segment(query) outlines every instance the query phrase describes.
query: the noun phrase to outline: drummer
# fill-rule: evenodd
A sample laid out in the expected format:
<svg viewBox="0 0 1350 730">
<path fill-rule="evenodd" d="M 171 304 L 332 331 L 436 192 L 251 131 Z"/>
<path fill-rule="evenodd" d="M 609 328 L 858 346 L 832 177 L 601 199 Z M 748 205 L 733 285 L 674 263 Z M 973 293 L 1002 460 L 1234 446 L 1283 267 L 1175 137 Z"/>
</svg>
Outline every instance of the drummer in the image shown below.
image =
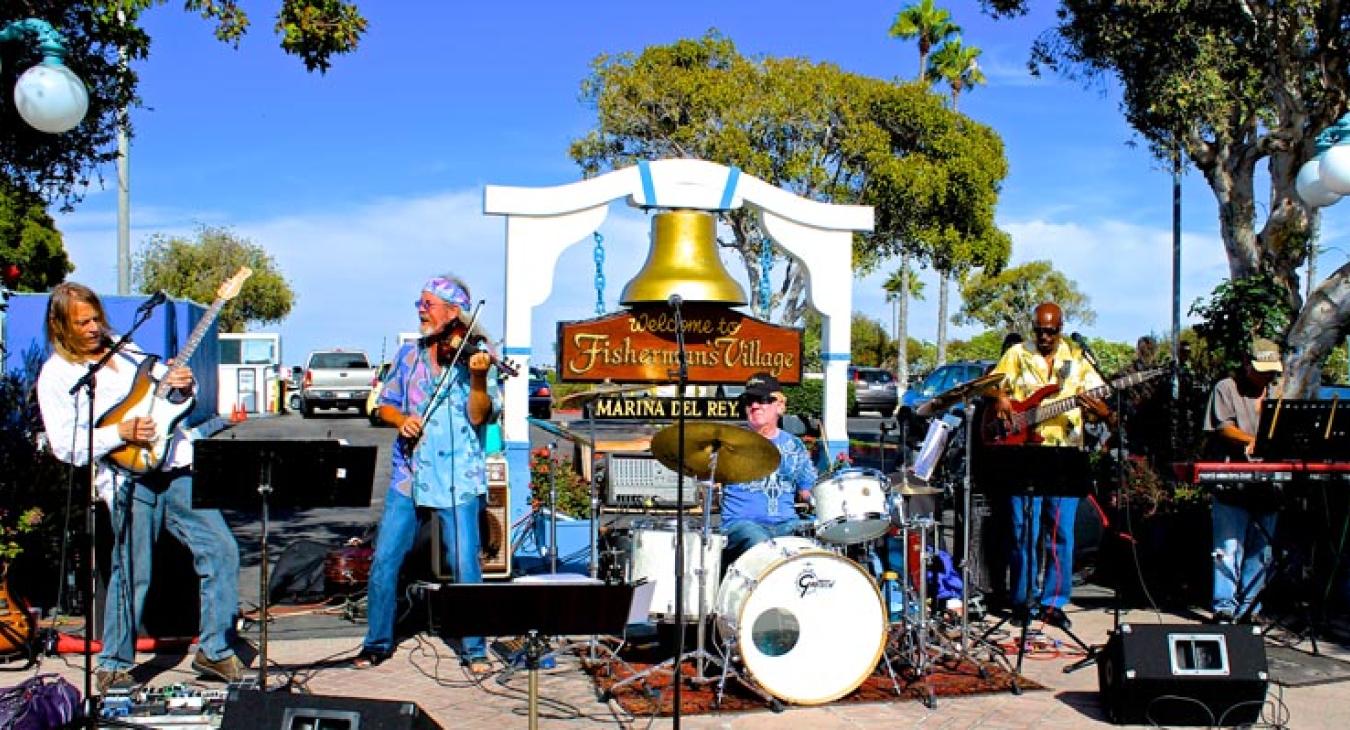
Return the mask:
<svg viewBox="0 0 1350 730">
<path fill-rule="evenodd" d="M 787 399 L 777 378 L 768 373 L 756 373 L 747 380 L 742 399 L 749 428 L 772 442 L 781 454 L 778 469 L 766 477 L 751 482 L 727 484 L 723 489 L 721 530 L 728 540 L 723 566 L 728 566 L 753 546 L 771 538 L 793 535 L 803 524 L 794 507 L 794 501 L 808 502 L 817 476 L 807 449 L 799 438 L 779 428 L 779 421 L 785 412 Z"/>
</svg>

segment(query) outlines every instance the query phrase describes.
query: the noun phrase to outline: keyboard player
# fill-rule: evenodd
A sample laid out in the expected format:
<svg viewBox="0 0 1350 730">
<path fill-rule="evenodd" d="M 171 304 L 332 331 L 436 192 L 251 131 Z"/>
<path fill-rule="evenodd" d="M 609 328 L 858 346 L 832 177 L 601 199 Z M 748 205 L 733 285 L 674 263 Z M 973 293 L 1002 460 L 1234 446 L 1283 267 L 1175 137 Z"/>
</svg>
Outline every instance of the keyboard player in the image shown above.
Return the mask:
<svg viewBox="0 0 1350 730">
<path fill-rule="evenodd" d="M 1236 619 L 1255 616 L 1261 607 L 1255 603 L 1266 580 L 1272 558 L 1271 540 L 1275 531 L 1277 514 L 1269 503 L 1245 498 L 1241 490 L 1214 493 L 1212 503 L 1214 574 L 1212 596 L 1213 617 L 1216 623 L 1231 623 Z M 1251 462 L 1258 428 L 1261 405 L 1272 382 L 1282 371 L 1280 348 L 1273 342 L 1263 338 L 1253 339 L 1248 357 L 1239 371 L 1214 385 L 1205 413 L 1203 426 L 1206 434 L 1206 460 Z"/>
</svg>

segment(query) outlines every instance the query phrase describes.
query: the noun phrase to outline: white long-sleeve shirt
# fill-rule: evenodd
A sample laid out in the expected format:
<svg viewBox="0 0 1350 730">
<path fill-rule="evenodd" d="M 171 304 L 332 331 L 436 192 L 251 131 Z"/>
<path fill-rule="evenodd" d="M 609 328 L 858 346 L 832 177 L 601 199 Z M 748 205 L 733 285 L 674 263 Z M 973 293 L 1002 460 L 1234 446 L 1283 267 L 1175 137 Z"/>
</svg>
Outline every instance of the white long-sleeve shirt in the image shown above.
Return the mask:
<svg viewBox="0 0 1350 730">
<path fill-rule="evenodd" d="M 42 366 L 37 385 L 39 404 L 49 443 L 56 457 L 64 462 L 79 466 L 89 462 L 89 430 L 87 393 L 83 388 L 73 396 L 68 392 L 88 370 L 88 363 L 73 363 L 54 353 Z M 131 391 L 137 369 L 144 356 L 126 351 L 114 356 L 96 377 L 94 402 L 97 420 L 123 401 Z M 95 487 L 101 500 L 111 503 L 115 488 L 128 474 L 105 461 L 96 464 Z M 94 428 L 94 459 L 99 461 L 126 442 L 119 436 L 117 424 Z M 171 452 L 164 461 L 161 468 L 170 469 L 192 464 L 192 445 L 179 425 Z M 162 363 L 156 363 L 152 374 L 161 379 L 168 370 Z"/>
</svg>

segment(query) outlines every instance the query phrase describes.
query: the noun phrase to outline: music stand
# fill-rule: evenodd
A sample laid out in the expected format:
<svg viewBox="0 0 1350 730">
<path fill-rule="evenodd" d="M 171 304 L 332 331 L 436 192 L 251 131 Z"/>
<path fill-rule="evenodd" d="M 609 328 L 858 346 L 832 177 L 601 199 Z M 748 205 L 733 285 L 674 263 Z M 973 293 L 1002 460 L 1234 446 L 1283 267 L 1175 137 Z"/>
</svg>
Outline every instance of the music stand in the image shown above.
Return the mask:
<svg viewBox="0 0 1350 730">
<path fill-rule="evenodd" d="M 444 584 L 430 586 L 429 605 L 442 626 L 452 626 L 460 636 L 485 636 L 526 635 L 525 658 L 529 676 L 528 711 L 530 730 L 538 729 L 538 679 L 539 661 L 548 650 L 542 636 L 559 635 L 622 635 L 628 622 L 635 586 L 623 584 L 578 583 L 566 582 L 491 584 Z"/>
<path fill-rule="evenodd" d="M 346 445 L 337 440 L 277 440 L 228 438 L 199 440 L 194 443 L 193 486 L 193 509 L 218 508 L 249 510 L 261 505 L 260 648 L 257 685 L 261 691 L 267 691 L 268 645 L 268 542 L 271 505 L 299 508 L 330 507 L 369 507 L 377 447 Z"/>
<path fill-rule="evenodd" d="M 1273 403 L 1267 399 L 1261 410 L 1256 443 L 1253 450 L 1255 456 L 1268 461 L 1297 461 L 1312 462 L 1341 460 L 1350 450 L 1350 403 L 1342 403 L 1338 400 L 1278 400 Z"/>
</svg>

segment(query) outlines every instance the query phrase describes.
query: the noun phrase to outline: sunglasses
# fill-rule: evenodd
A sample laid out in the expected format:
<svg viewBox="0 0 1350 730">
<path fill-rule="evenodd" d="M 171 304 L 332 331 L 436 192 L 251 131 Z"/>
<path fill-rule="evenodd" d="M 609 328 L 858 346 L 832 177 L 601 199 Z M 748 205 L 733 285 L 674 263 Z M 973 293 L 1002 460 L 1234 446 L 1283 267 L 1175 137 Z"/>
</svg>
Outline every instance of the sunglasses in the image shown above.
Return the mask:
<svg viewBox="0 0 1350 730">
<path fill-rule="evenodd" d="M 1032 331 L 1036 335 L 1040 336 L 1041 335 L 1050 336 L 1058 334 L 1060 332 L 1060 328 L 1054 327 L 1034 327 Z"/>
<path fill-rule="evenodd" d="M 441 307 L 450 306 L 439 300 L 431 302 L 427 302 L 419 299 L 414 302 L 415 309 L 418 311 L 429 311 L 435 307 L 439 306 Z"/>
<path fill-rule="evenodd" d="M 777 402 L 778 400 L 777 396 L 771 395 L 767 395 L 759 396 L 746 394 L 741 396 L 741 400 L 746 404 L 771 404 Z"/>
</svg>

